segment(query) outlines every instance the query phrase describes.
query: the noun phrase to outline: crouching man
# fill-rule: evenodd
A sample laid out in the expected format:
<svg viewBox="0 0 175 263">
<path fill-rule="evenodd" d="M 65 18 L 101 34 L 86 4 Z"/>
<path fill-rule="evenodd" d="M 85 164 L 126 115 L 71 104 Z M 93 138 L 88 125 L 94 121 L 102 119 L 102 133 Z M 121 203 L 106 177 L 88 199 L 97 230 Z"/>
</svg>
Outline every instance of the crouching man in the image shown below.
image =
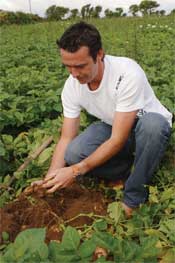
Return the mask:
<svg viewBox="0 0 175 263">
<path fill-rule="evenodd" d="M 35 182 L 36 184 L 40 184 L 51 193 L 58 189 L 65 187 L 72 183 L 78 175 L 82 176 L 90 172 L 95 176 L 114 181 L 118 179 L 125 179 L 123 207 L 127 215 L 131 214 L 132 210 L 148 199 L 148 191 L 145 185 L 149 185 L 152 179 L 153 174 L 163 155 L 170 135 L 172 115 L 160 102 L 156 97 L 148 81 L 144 72 L 136 62 L 128 58 L 105 55 L 98 30 L 92 25 L 82 22 L 78 22 L 67 29 L 57 43 L 60 50 L 61 60 L 71 75 L 66 80 L 62 93 L 62 101 L 64 113 L 64 120 L 60 139 L 55 149 L 50 167 L 44 180 Z M 78 135 L 80 120 L 80 113 L 82 109 L 101 120 L 90 125 L 85 131 Z"/>
</svg>

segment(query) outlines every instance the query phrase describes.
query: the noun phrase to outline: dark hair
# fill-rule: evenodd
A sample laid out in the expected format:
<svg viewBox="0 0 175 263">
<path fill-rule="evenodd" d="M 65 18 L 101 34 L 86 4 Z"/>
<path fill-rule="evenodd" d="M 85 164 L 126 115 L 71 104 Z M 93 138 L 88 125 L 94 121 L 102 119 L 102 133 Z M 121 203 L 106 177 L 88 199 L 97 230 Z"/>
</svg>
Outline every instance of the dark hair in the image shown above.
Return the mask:
<svg viewBox="0 0 175 263">
<path fill-rule="evenodd" d="M 90 24 L 86 23 L 82 21 L 71 26 L 64 32 L 60 39 L 57 40 L 57 45 L 61 48 L 70 52 L 76 52 L 80 47 L 85 46 L 89 48 L 89 53 L 92 57 L 95 62 L 96 60 L 97 54 L 98 52 L 102 47 L 101 37 L 100 34 L 96 28 L 96 27 Z"/>
</svg>

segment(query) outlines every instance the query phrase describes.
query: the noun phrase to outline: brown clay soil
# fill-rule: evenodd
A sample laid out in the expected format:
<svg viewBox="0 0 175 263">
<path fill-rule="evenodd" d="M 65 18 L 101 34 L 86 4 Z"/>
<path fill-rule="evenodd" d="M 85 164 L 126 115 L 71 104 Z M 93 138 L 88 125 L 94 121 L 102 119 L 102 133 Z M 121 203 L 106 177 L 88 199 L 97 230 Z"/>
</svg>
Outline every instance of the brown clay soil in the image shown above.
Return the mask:
<svg viewBox="0 0 175 263">
<path fill-rule="evenodd" d="M 100 191 L 90 190 L 82 188 L 79 184 L 74 184 L 68 188 L 59 190 L 53 195 L 47 195 L 40 189 L 32 187 L 29 188 L 20 195 L 17 199 L 3 207 L 0 211 L 1 224 L 0 225 L 0 234 L 4 231 L 9 233 L 10 241 L 14 241 L 15 238 L 19 232 L 25 229 L 32 228 L 46 227 L 46 242 L 49 242 L 51 240 L 61 240 L 63 232 L 61 226 L 62 224 L 66 225 L 70 225 L 76 227 L 92 224 L 92 219 L 87 216 L 77 216 L 83 214 L 93 213 L 97 215 L 106 215 L 107 205 L 108 202 Z M 2 239 L 0 239 L 0 243 L 2 243 Z"/>
</svg>

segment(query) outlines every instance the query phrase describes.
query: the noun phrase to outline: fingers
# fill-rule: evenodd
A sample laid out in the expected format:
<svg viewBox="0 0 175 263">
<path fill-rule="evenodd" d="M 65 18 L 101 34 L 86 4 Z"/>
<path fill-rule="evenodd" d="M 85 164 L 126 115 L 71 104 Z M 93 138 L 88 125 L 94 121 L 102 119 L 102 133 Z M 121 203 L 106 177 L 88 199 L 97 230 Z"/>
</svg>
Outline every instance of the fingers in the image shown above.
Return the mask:
<svg viewBox="0 0 175 263">
<path fill-rule="evenodd" d="M 42 187 L 46 189 L 47 189 L 47 193 L 52 193 L 58 189 L 67 187 L 69 185 L 74 181 L 74 178 L 72 174 L 72 169 L 66 168 L 62 168 L 64 169 L 59 169 L 59 171 L 56 171 L 52 173 L 48 174 L 48 175 L 43 181 Z"/>
<path fill-rule="evenodd" d="M 57 189 L 62 188 L 61 185 L 62 184 L 57 184 L 55 185 L 50 189 L 46 191 L 48 192 L 46 193 L 52 193 L 56 191 Z"/>
<path fill-rule="evenodd" d="M 47 193 L 52 193 L 56 191 L 58 189 L 64 188 L 72 184 L 74 180 L 70 180 L 65 183 L 63 185 L 62 183 L 58 183 L 51 188 L 52 189 L 47 190 Z"/>
<path fill-rule="evenodd" d="M 55 178 L 50 180 L 48 178 L 45 182 L 44 180 L 42 187 L 45 188 L 49 188 L 55 185 L 56 181 L 56 179 Z"/>
<path fill-rule="evenodd" d="M 47 181 L 53 179 L 56 175 L 58 173 L 54 172 L 55 173 L 52 173 L 48 175 L 47 174 L 44 180 L 45 181 Z"/>
<path fill-rule="evenodd" d="M 39 181 L 35 181 L 31 183 L 31 186 L 38 185 L 38 186 L 43 184 L 44 181 L 42 180 L 37 180 Z"/>
<path fill-rule="evenodd" d="M 44 180 L 42 187 L 47 188 L 49 188 L 53 186 L 57 183 L 59 183 L 58 180 L 58 170 L 55 171 L 51 173 L 47 176 L 46 177 Z"/>
</svg>

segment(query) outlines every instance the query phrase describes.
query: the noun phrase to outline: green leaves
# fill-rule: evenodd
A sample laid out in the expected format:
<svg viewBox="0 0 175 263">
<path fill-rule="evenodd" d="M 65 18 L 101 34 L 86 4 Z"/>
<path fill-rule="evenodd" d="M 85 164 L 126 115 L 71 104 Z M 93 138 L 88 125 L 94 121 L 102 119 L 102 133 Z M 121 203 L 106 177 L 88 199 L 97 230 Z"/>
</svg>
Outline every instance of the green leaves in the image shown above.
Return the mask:
<svg viewBox="0 0 175 263">
<path fill-rule="evenodd" d="M 119 222 L 122 216 L 122 210 L 121 203 L 119 202 L 114 202 L 108 205 L 108 210 L 107 210 L 109 214 L 109 216 L 113 219 L 114 219 L 116 225 L 118 222 Z"/>
<path fill-rule="evenodd" d="M 22 232 L 18 235 L 14 243 L 10 244 L 7 248 L 5 253 L 2 258 L 2 263 L 13 262 L 31 262 L 45 262 L 66 263 L 73 262 L 82 263 L 91 262 L 96 247 L 104 248 L 107 252 L 107 256 L 109 255 L 113 257 L 115 262 L 124 262 L 128 263 L 133 262 L 156 262 L 158 256 L 160 252 L 160 250 L 157 245 L 159 240 L 157 236 L 142 237 L 139 242 L 125 239 L 120 239 L 122 237 L 114 236 L 110 233 L 97 231 L 93 233 L 92 237 L 88 240 L 82 241 L 78 231 L 74 228 L 68 226 L 65 230 L 61 244 L 52 240 L 48 246 L 44 243 L 45 235 L 45 229 L 29 229 Z M 95 262 L 111 262 L 102 257 Z M 173 251 L 167 251 L 166 258 L 171 258 Z"/>
<path fill-rule="evenodd" d="M 157 242 L 158 242 L 158 238 L 156 237 L 143 237 L 145 238 L 141 238 L 141 246 L 142 252 L 141 250 L 142 254 L 141 252 L 142 259 L 153 260 L 155 259 L 156 260 L 159 250 L 156 246 Z"/>
<path fill-rule="evenodd" d="M 4 145 L 2 141 L 0 139 L 0 156 L 5 156 L 6 151 Z"/>
<path fill-rule="evenodd" d="M 108 228 L 107 223 L 105 219 L 98 219 L 100 220 L 96 220 L 93 225 L 93 227 L 95 230 L 104 231 L 102 230 L 107 230 L 107 226 Z"/>
<path fill-rule="evenodd" d="M 165 189 L 161 196 L 160 202 L 161 201 L 162 202 L 164 202 L 171 199 L 174 200 L 175 198 L 175 189 L 172 187 Z"/>
<path fill-rule="evenodd" d="M 40 70 L 26 65 L 13 68 L 13 64 L 11 69 L 7 70 L 6 68 L 6 76 L 2 80 L 3 83 L 1 93 L 2 93 L 1 100 L 1 121 L 2 129 L 6 129 L 9 125 L 15 128 L 22 126 L 29 126 L 31 127 L 41 123 L 46 117 L 51 117 L 49 118 L 57 117 L 62 111 L 60 95 L 63 87 L 63 82 L 65 82 L 65 78 L 63 78 L 59 81 L 57 78 L 57 73 L 50 72 L 48 68 L 46 63 L 45 67 Z M 35 61 L 35 58 L 29 58 L 34 61 Z"/>
<path fill-rule="evenodd" d="M 174 245 L 175 245 L 175 218 L 167 220 L 166 220 L 161 222 L 159 230 L 166 234 L 167 236 Z"/>
<path fill-rule="evenodd" d="M 49 258 L 51 261 L 52 262 L 59 263 L 68 262 L 78 262 L 80 258 L 74 250 L 66 249 L 62 248 L 61 244 L 59 244 L 54 241 L 49 244 Z"/>
<path fill-rule="evenodd" d="M 38 164 L 41 165 L 47 161 L 47 160 L 51 158 L 53 150 L 53 148 L 51 147 L 49 147 L 43 151 L 40 155 L 38 159 Z"/>
<path fill-rule="evenodd" d="M 86 240 L 80 245 L 79 250 L 78 252 L 81 258 L 87 258 L 92 257 L 92 255 L 95 250 L 96 246 L 92 239 L 88 240 Z"/>
<path fill-rule="evenodd" d="M 3 262 L 29 262 L 29 260 L 33 261 L 34 262 L 40 262 L 46 260 L 48 257 L 48 248 L 46 244 L 44 243 L 45 233 L 45 229 L 29 229 L 20 233 L 15 240 L 15 242 L 7 247 L 7 251 L 5 253 L 3 257 Z"/>
<path fill-rule="evenodd" d="M 3 241 L 8 241 L 9 239 L 9 234 L 6 232 L 2 232 L 2 237 Z"/>
<path fill-rule="evenodd" d="M 87 240 L 86 240 L 82 243 L 80 243 L 80 236 L 78 232 L 75 228 L 68 226 L 65 231 L 63 237 L 62 241 L 59 245 L 58 243 L 53 241 L 49 245 L 49 259 L 54 262 L 61 263 L 66 262 L 64 263 L 73 262 L 84 262 L 82 263 L 90 262 L 91 259 L 96 246 L 92 240 L 91 239 Z"/>
<path fill-rule="evenodd" d="M 125 239 L 121 239 L 120 237 L 113 236 L 109 233 L 101 232 L 97 232 L 93 234 L 92 239 L 97 246 L 104 248 L 108 250 L 109 254 L 112 254 L 114 258 L 114 262 L 143 262 L 143 260 L 147 260 L 146 262 L 150 261 L 152 262 L 156 261 L 158 255 L 160 250 L 156 247 L 156 246 L 158 239 L 157 237 L 149 237 L 141 238 L 140 243 Z"/>
<path fill-rule="evenodd" d="M 70 250 L 76 250 L 78 247 L 80 243 L 80 237 L 78 233 L 75 229 L 71 227 L 67 227 L 64 234 L 62 241 L 62 248 Z"/>
<path fill-rule="evenodd" d="M 110 251 L 114 253 L 119 241 L 116 239 L 110 234 L 106 232 L 95 232 L 92 237 L 92 239 L 96 245 L 97 246 L 108 249 Z"/>
</svg>

